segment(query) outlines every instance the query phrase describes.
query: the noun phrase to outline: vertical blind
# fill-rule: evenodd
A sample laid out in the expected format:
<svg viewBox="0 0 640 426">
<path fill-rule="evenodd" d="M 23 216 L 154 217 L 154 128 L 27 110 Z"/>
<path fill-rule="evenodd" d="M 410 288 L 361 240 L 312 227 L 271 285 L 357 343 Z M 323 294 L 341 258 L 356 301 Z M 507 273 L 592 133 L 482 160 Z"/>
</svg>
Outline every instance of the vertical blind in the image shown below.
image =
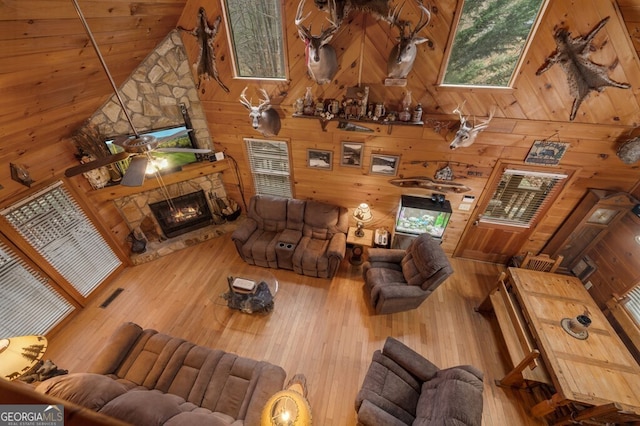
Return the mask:
<svg viewBox="0 0 640 426">
<path fill-rule="evenodd" d="M 34 334 L 45 334 L 74 309 L 68 301 L 53 289 L 48 280 L 22 260 L 6 245 L 0 240 L 0 337 L 7 337 Z"/>
<path fill-rule="evenodd" d="M 120 260 L 70 195 L 62 186 L 62 181 L 51 186 L 1 212 L 9 222 L 39 254 L 81 294 L 85 297 L 122 264 Z"/>
<path fill-rule="evenodd" d="M 495 190 L 493 195 L 480 219 L 481 222 L 494 223 L 514 226 L 529 227 L 533 224 L 539 213 L 546 205 L 548 201 L 553 199 L 552 195 L 560 188 L 559 182 L 567 178 L 568 175 L 506 169 L 503 174 Z"/>
<path fill-rule="evenodd" d="M 288 146 L 286 142 L 264 140 L 245 138 L 246 145 L 255 188 L 256 188 L 256 194 L 280 196 L 290 198 L 292 197 Z"/>
</svg>

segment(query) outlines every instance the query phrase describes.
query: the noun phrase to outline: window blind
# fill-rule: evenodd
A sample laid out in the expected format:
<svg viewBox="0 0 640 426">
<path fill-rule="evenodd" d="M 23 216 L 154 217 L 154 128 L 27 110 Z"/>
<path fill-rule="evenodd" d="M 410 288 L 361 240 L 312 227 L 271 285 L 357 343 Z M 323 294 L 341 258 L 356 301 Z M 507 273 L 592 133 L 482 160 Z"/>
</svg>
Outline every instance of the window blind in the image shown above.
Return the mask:
<svg viewBox="0 0 640 426">
<path fill-rule="evenodd" d="M 624 308 L 629 312 L 635 321 L 640 328 L 640 286 L 635 286 L 630 292 L 626 294 L 626 299 L 624 304 Z"/>
<path fill-rule="evenodd" d="M 528 228 L 534 223 L 540 213 L 561 187 L 560 182 L 568 175 L 505 169 L 493 195 L 480 219 L 481 222 L 501 224 Z"/>
<path fill-rule="evenodd" d="M 121 261 L 109 246 L 78 205 L 62 186 L 61 181 L 0 212 L 7 220 L 39 254 L 81 294 L 86 297 L 108 276 L 121 265 Z"/>
<path fill-rule="evenodd" d="M 255 188 L 256 194 L 280 196 L 290 198 L 292 197 L 290 174 L 289 153 L 287 143 L 280 141 L 273 141 L 245 138 L 245 141 Z"/>
<path fill-rule="evenodd" d="M 32 268 L 12 251 L 12 250 L 0 240 L 0 337 L 7 337 L 34 334 L 45 334 L 75 308 L 68 301 L 53 289 L 48 280 L 37 271 Z"/>
</svg>

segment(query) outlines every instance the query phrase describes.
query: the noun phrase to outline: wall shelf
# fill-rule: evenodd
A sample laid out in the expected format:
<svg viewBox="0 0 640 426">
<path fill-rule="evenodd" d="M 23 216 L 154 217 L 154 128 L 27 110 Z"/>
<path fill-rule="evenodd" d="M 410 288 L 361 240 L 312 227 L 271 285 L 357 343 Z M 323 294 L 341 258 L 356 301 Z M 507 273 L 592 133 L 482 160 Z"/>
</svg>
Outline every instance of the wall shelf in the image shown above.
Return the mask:
<svg viewBox="0 0 640 426">
<path fill-rule="evenodd" d="M 367 125 L 385 125 L 389 126 L 389 134 L 392 126 L 396 125 L 420 127 L 424 125 L 424 121 L 413 122 L 376 120 L 368 119 L 346 118 L 340 117 L 336 117 L 329 120 L 324 120 L 321 116 L 317 115 L 293 114 L 292 118 L 313 119 L 319 120 L 324 132 L 326 125 L 326 123 L 335 121 L 338 122 L 343 122 L 366 126 Z"/>
</svg>

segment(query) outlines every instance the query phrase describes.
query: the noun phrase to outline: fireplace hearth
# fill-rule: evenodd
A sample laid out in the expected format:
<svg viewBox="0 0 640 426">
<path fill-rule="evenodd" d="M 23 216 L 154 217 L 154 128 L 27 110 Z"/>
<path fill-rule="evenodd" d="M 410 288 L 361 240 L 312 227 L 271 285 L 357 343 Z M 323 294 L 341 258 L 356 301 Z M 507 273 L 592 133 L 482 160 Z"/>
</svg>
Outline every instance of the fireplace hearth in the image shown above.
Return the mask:
<svg viewBox="0 0 640 426">
<path fill-rule="evenodd" d="M 203 190 L 191 193 L 170 199 L 173 207 L 165 200 L 149 204 L 149 207 L 156 219 L 162 231 L 167 238 L 172 238 L 197 229 L 207 226 L 212 223 L 212 216 Z"/>
</svg>

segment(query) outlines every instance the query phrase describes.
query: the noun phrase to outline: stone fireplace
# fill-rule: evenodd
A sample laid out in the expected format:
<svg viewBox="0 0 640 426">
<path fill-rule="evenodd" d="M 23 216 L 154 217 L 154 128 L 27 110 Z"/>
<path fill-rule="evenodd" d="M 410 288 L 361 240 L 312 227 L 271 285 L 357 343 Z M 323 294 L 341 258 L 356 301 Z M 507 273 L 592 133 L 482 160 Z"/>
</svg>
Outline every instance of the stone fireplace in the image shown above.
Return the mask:
<svg viewBox="0 0 640 426">
<path fill-rule="evenodd" d="M 172 238 L 203 227 L 211 224 L 213 218 L 210 210 L 203 190 L 194 192 L 170 199 L 149 204 L 149 207 L 162 231 L 167 238 Z"/>
<path fill-rule="evenodd" d="M 113 201 L 131 230 L 140 230 L 147 240 L 147 251 L 139 254 L 132 254 L 131 259 L 134 264 L 143 263 L 221 235 L 236 228 L 233 223 L 220 223 L 216 224 L 212 212 L 216 212 L 215 199 L 226 197 L 226 192 L 223 185 L 221 173 L 212 173 L 166 186 L 168 197 L 173 200 L 173 204 L 181 217 L 177 225 L 175 218 L 165 218 L 168 223 L 159 223 L 152 210 L 152 206 L 160 207 L 167 206 L 166 197 L 160 188 L 141 192 L 114 199 Z M 181 220 L 185 218 L 195 219 L 191 222 Z M 195 203 L 188 200 L 193 198 L 197 198 Z M 168 225 L 166 233 L 163 225 Z"/>
</svg>

